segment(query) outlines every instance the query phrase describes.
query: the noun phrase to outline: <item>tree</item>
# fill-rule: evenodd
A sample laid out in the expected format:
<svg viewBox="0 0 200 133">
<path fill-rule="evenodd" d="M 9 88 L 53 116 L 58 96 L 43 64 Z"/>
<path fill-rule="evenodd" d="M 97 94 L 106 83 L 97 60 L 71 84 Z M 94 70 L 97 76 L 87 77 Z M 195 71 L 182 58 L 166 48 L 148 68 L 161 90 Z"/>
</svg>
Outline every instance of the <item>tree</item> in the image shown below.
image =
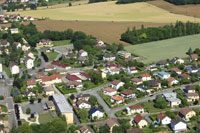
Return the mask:
<svg viewBox="0 0 200 133">
<path fill-rule="evenodd" d="M 101 74 L 96 72 L 93 70 L 89 72 L 89 74 L 91 77 L 91 82 L 93 82 L 95 84 L 103 83 L 102 75 Z"/>
<path fill-rule="evenodd" d="M 97 103 L 97 98 L 95 96 L 91 96 L 89 99 L 89 103 L 93 106 L 95 106 Z"/>
<path fill-rule="evenodd" d="M 27 124 L 22 124 L 22 125 L 18 127 L 17 132 L 18 133 L 33 133 L 33 131 L 29 125 Z"/>
<path fill-rule="evenodd" d="M 125 129 L 124 131 L 123 126 L 114 126 L 112 132 L 113 133 L 121 133 L 125 132 Z"/>
<path fill-rule="evenodd" d="M 37 9 L 37 5 L 35 4 L 31 4 L 30 7 L 31 10 L 36 10 Z"/>
<path fill-rule="evenodd" d="M 87 121 L 88 115 L 89 115 L 87 110 L 85 109 L 80 109 L 78 112 L 79 116 L 81 121 Z"/>
<path fill-rule="evenodd" d="M 31 113 L 31 109 L 28 107 L 26 110 L 26 114 L 30 114 Z"/>
<path fill-rule="evenodd" d="M 109 127 L 105 125 L 103 127 L 102 125 L 99 129 L 99 133 L 106 133 L 110 132 L 109 129 Z"/>
<path fill-rule="evenodd" d="M 187 52 L 186 54 L 190 56 L 191 56 L 193 52 L 192 53 L 192 48 L 190 47 Z"/>
<path fill-rule="evenodd" d="M 5 97 L 1 95 L 0 98 L 0 100 L 3 100 L 4 98 Z"/>
<path fill-rule="evenodd" d="M 156 98 L 154 105 L 156 108 L 164 109 L 167 108 L 167 104 L 168 104 L 164 98 L 162 96 L 158 95 Z"/>
<path fill-rule="evenodd" d="M 71 4 L 73 3 L 69 2 L 69 7 L 73 5 Z"/>
</svg>

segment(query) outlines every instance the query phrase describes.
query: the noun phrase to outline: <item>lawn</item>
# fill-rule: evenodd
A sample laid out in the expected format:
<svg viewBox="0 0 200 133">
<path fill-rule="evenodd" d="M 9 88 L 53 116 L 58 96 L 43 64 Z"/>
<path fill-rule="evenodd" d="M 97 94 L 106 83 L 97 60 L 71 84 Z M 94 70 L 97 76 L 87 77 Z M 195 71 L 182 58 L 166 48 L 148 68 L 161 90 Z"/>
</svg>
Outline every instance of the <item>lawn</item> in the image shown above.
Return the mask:
<svg viewBox="0 0 200 133">
<path fill-rule="evenodd" d="M 184 58 L 188 56 L 184 53 L 186 53 L 190 47 L 194 49 L 196 48 L 200 48 L 199 41 L 200 43 L 200 34 L 196 34 L 198 35 L 193 35 L 181 37 L 170 39 L 159 41 L 147 43 L 135 45 L 125 47 L 126 50 L 130 52 L 140 56 L 144 58 L 142 61 L 145 63 L 149 63 L 156 62 L 163 59 L 171 59 L 174 57 L 180 57 Z"/>
<path fill-rule="evenodd" d="M 192 17 L 170 13 L 170 12 L 157 7 L 147 3 L 143 2 L 128 4 L 116 4 L 116 1 L 111 1 L 107 2 L 102 2 L 91 4 L 86 4 L 78 6 L 66 7 L 57 8 L 51 9 L 50 8 L 46 9 L 29 10 L 23 11 L 21 10 L 14 13 L 19 14 L 22 16 L 30 16 L 38 18 L 46 18 L 44 17 L 54 20 L 71 20 L 98 21 L 119 21 L 150 22 L 157 22 L 155 23 L 164 22 L 176 22 L 178 18 L 178 20 L 185 21 L 194 20 L 194 18 Z M 196 18 L 196 21 L 200 21 L 200 19 Z"/>
<path fill-rule="evenodd" d="M 75 93 L 78 91 L 74 88 L 67 88 L 65 83 L 58 83 L 57 85 L 56 83 L 56 87 L 62 94 L 66 95 L 65 94 Z"/>
<path fill-rule="evenodd" d="M 42 51 L 47 55 L 48 59 L 48 62 L 50 62 L 54 60 L 55 58 L 56 60 L 56 56 L 57 57 L 59 53 L 55 52 L 46 52 Z"/>
<path fill-rule="evenodd" d="M 168 111 L 171 109 L 169 108 L 162 109 L 156 108 L 154 106 L 154 102 L 152 101 L 148 102 L 139 103 L 143 106 L 144 106 L 145 109 L 150 113 L 159 112 L 164 111 Z"/>
<path fill-rule="evenodd" d="M 71 40 L 64 40 L 60 41 L 55 41 L 53 42 L 54 46 L 56 46 L 67 45 L 71 43 Z"/>
<path fill-rule="evenodd" d="M 3 67 L 4 72 L 5 71 L 9 78 L 11 75 L 11 73 L 9 67 L 6 67 L 4 64 Z"/>
<path fill-rule="evenodd" d="M 52 118 L 51 114 L 48 112 L 47 113 L 41 114 L 39 116 L 39 120 L 40 124 L 48 123 L 49 122 L 55 118 Z M 55 112 L 56 111 L 52 111 L 52 114 L 57 116 Z"/>
<path fill-rule="evenodd" d="M 84 86 L 83 91 L 90 90 L 88 89 L 93 89 L 97 87 L 102 86 L 108 83 L 107 81 L 103 81 L 105 82 L 102 84 L 97 84 L 97 85 L 93 83 L 90 81 L 83 81 L 83 85 L 86 84 L 87 84 L 87 88 L 85 87 Z"/>
</svg>

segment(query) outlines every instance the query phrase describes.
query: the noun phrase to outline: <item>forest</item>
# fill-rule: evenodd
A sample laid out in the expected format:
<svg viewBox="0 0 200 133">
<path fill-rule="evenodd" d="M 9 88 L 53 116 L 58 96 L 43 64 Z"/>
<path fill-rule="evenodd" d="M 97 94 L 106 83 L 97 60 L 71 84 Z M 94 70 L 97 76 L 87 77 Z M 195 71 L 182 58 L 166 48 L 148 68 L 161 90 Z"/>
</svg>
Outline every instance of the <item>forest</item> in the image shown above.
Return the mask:
<svg viewBox="0 0 200 133">
<path fill-rule="evenodd" d="M 161 40 L 167 39 L 184 36 L 189 35 L 197 34 L 200 33 L 200 27 L 199 23 L 194 23 L 190 22 L 184 23 L 180 21 L 177 21 L 176 24 L 164 25 L 166 26 L 160 27 L 152 27 L 144 28 L 143 24 L 140 29 L 136 29 L 134 26 L 132 30 L 131 30 L 128 28 L 126 32 L 121 35 L 121 40 L 129 43 L 134 45 L 137 44 L 149 42 Z"/>
<path fill-rule="evenodd" d="M 132 3 L 141 2 L 152 1 L 150 0 L 117 0 L 117 4 L 125 4 Z"/>
<path fill-rule="evenodd" d="M 104 2 L 108 0 L 89 0 L 88 4 L 89 3 L 93 3 L 100 2 Z"/>
<path fill-rule="evenodd" d="M 166 1 L 173 4 L 177 5 L 181 5 L 194 4 L 200 4 L 200 0 L 164 0 Z"/>
</svg>

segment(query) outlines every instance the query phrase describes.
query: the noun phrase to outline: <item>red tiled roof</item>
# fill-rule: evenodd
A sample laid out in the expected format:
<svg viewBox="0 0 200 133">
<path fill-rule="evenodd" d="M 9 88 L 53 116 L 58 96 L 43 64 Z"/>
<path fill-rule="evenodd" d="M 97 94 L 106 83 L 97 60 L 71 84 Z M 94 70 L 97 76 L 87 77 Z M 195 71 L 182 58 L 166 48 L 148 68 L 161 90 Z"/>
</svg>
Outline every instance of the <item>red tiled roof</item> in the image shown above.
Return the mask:
<svg viewBox="0 0 200 133">
<path fill-rule="evenodd" d="M 161 113 L 156 117 L 160 120 L 163 120 L 166 116 L 167 118 L 167 115 L 162 113 Z"/>
<path fill-rule="evenodd" d="M 57 79 L 61 79 L 61 75 L 59 73 L 58 75 L 54 75 L 43 77 L 42 80 L 44 82 L 51 81 Z"/>
<path fill-rule="evenodd" d="M 181 72 L 181 70 L 177 68 L 172 68 L 171 71 L 180 72 Z"/>
<path fill-rule="evenodd" d="M 81 80 L 78 76 L 74 75 L 67 75 L 66 78 L 72 81 Z"/>
<path fill-rule="evenodd" d="M 128 107 L 132 110 L 137 109 L 143 109 L 144 107 L 143 106 L 138 104 L 139 105 L 133 105 Z"/>
<path fill-rule="evenodd" d="M 50 64 L 54 65 L 65 68 L 66 66 L 67 68 L 67 65 L 59 63 L 60 62 L 54 61 Z"/>
<path fill-rule="evenodd" d="M 138 78 L 134 78 L 130 80 L 133 82 L 142 82 L 142 80 Z"/>
<path fill-rule="evenodd" d="M 80 72 L 80 74 L 84 76 L 88 79 L 92 78 L 87 74 L 83 72 Z"/>
<path fill-rule="evenodd" d="M 134 117 L 134 121 L 138 124 L 140 121 L 144 119 L 139 113 L 138 115 Z"/>
<path fill-rule="evenodd" d="M 133 94 L 135 93 L 131 90 L 126 89 L 126 90 L 121 91 L 120 93 L 121 93 L 126 95 Z"/>
<path fill-rule="evenodd" d="M 112 92 L 117 91 L 115 89 L 108 87 L 103 89 L 108 92 Z"/>
<path fill-rule="evenodd" d="M 36 85 L 36 80 L 28 80 L 27 82 L 27 86 L 32 85 Z"/>
<path fill-rule="evenodd" d="M 184 116 L 186 116 L 189 112 L 194 111 L 192 109 L 188 107 L 186 107 L 182 108 L 179 112 L 180 113 Z"/>
<path fill-rule="evenodd" d="M 198 54 L 192 54 L 191 57 L 193 59 L 197 59 L 198 58 Z"/>
<path fill-rule="evenodd" d="M 191 78 L 191 76 L 185 73 L 180 75 L 180 76 L 184 78 Z"/>
<path fill-rule="evenodd" d="M 151 77 L 151 75 L 147 73 L 139 75 L 142 77 Z"/>
<path fill-rule="evenodd" d="M 173 77 L 170 77 L 166 80 L 171 83 L 171 82 L 175 80 Z"/>
<path fill-rule="evenodd" d="M 118 85 L 121 81 L 117 80 L 115 80 L 111 83 L 114 85 Z"/>
<path fill-rule="evenodd" d="M 120 101 L 125 99 L 124 98 L 120 96 L 113 96 L 112 99 L 116 101 Z"/>
</svg>

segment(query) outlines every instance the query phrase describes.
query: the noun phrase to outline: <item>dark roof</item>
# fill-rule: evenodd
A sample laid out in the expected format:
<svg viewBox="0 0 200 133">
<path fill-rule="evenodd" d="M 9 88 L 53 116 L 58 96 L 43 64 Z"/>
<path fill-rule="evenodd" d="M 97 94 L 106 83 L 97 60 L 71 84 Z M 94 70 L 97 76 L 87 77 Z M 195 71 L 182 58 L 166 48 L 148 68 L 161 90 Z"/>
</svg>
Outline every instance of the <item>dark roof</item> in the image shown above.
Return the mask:
<svg viewBox="0 0 200 133">
<path fill-rule="evenodd" d="M 186 123 L 182 120 L 182 119 L 177 117 L 177 118 L 172 119 L 171 124 L 175 125 L 179 123 L 180 122 Z"/>
<path fill-rule="evenodd" d="M 119 125 L 118 121 L 116 120 L 118 119 L 112 118 L 111 118 L 107 120 L 106 123 L 110 129 L 112 127 L 116 124 Z"/>
<path fill-rule="evenodd" d="M 78 97 L 76 98 L 80 98 L 89 97 L 92 95 L 88 94 L 80 94 L 76 96 Z"/>
<path fill-rule="evenodd" d="M 92 78 L 87 74 L 83 72 L 81 72 L 79 73 L 88 79 Z"/>
<path fill-rule="evenodd" d="M 89 105 L 91 104 L 87 101 L 83 100 L 78 100 L 77 103 L 78 106 L 82 104 L 83 103 L 89 104 Z"/>
<path fill-rule="evenodd" d="M 144 107 L 142 105 L 138 104 L 139 105 L 133 105 L 128 107 L 133 110 L 134 109 L 144 109 Z"/>
<path fill-rule="evenodd" d="M 195 88 L 193 86 L 189 85 L 187 87 L 186 85 L 186 90 L 195 90 Z"/>
<path fill-rule="evenodd" d="M 167 115 L 162 113 L 161 113 L 156 117 L 160 120 L 163 120 L 166 116 L 167 118 Z"/>
<path fill-rule="evenodd" d="M 103 113 L 103 110 L 102 109 L 97 107 L 92 107 L 94 108 L 90 109 L 89 114 L 90 117 L 94 112 L 99 111 Z"/>
<path fill-rule="evenodd" d="M 152 80 L 150 81 L 149 82 L 150 86 L 153 87 L 158 87 L 160 83 L 160 80 Z"/>
<path fill-rule="evenodd" d="M 74 75 L 67 75 L 66 77 L 67 79 L 72 81 L 81 80 L 78 76 Z"/>
<path fill-rule="evenodd" d="M 137 123 L 137 124 L 142 120 L 144 120 L 144 118 L 139 114 L 135 116 L 134 119 L 135 123 Z"/>
<path fill-rule="evenodd" d="M 142 129 L 129 129 L 125 131 L 127 132 L 125 133 L 142 133 Z"/>
<path fill-rule="evenodd" d="M 84 124 L 80 129 L 80 132 L 83 133 L 93 133 L 93 132 L 90 127 Z"/>
<path fill-rule="evenodd" d="M 185 107 L 183 108 L 178 112 L 184 116 L 186 116 L 189 112 L 194 111 L 192 109 L 188 107 Z"/>
<path fill-rule="evenodd" d="M 132 90 L 125 89 L 127 90 L 120 91 L 122 92 L 119 92 L 125 95 L 135 94 L 134 93 Z"/>
<path fill-rule="evenodd" d="M 168 64 L 168 61 L 166 60 L 163 60 L 159 61 L 155 64 L 160 65 L 164 65 Z"/>
<path fill-rule="evenodd" d="M 103 56 L 107 58 L 115 57 L 116 56 L 112 53 L 107 53 Z"/>
</svg>

